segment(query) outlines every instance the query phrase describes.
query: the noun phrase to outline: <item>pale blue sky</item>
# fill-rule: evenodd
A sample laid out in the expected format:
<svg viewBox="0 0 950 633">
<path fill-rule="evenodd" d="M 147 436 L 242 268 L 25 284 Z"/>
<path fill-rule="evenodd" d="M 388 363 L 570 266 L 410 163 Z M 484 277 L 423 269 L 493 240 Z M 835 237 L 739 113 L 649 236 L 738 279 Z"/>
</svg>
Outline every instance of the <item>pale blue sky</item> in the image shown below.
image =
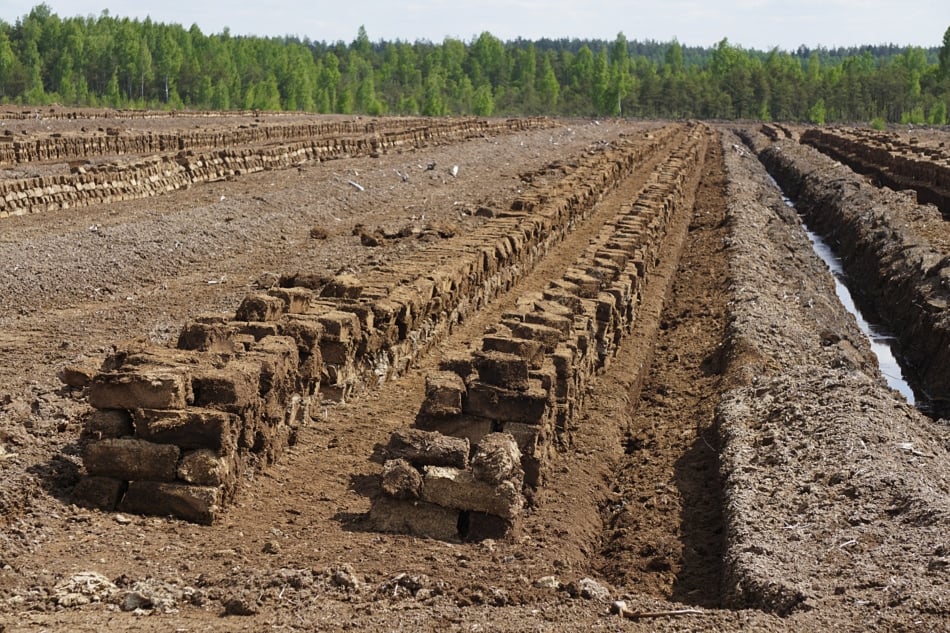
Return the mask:
<svg viewBox="0 0 950 633">
<path fill-rule="evenodd" d="M 449 36 L 468 42 L 485 30 L 503 40 L 572 37 L 612 40 L 621 30 L 628 39 L 667 41 L 675 38 L 684 45 L 711 46 L 726 36 L 733 45 L 764 50 L 777 46 L 788 51 L 802 45 L 830 47 L 890 43 L 901 45 L 939 46 L 950 23 L 950 0 L 736 0 L 729 2 L 718 0 L 416 0 L 170 0 L 48 0 L 47 5 L 61 17 L 98 15 L 107 8 L 111 15 L 183 24 L 187 28 L 196 23 L 205 34 L 218 33 L 228 26 L 233 35 L 295 36 L 330 42 L 354 40 L 359 26 L 364 24 L 371 40 L 440 41 Z M 0 19 L 12 23 L 39 3 L 32 0 L 0 0 Z"/>
</svg>

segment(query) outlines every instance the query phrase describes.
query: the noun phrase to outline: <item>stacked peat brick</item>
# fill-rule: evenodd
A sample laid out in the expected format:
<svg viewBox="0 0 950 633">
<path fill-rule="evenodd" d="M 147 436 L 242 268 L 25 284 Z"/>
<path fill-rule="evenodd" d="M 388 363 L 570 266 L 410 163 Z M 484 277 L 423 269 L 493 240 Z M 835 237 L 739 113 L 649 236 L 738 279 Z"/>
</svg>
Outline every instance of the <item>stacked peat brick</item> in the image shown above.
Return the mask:
<svg viewBox="0 0 950 633">
<path fill-rule="evenodd" d="M 426 393 L 413 433 L 412 451 L 405 451 L 407 430 L 393 434 L 380 482 L 383 494 L 375 500 L 370 516 L 377 529 L 451 540 L 497 537 L 516 531 L 524 500 L 544 481 L 545 471 L 559 447 L 568 447 L 584 404 L 584 397 L 597 371 L 604 369 L 633 324 L 643 281 L 651 272 L 675 211 L 690 200 L 687 183 L 693 182 L 703 150 L 704 127 L 695 126 L 686 141 L 661 168 L 656 179 L 634 204 L 622 210 L 614 222 L 606 225 L 573 267 L 540 294 L 522 297 L 517 310 L 507 314 L 481 342 L 480 349 L 457 358 L 444 359 L 441 370 L 427 376 Z M 486 469 L 480 461 L 499 452 L 518 457 L 521 468 Z M 452 442 L 461 455 L 450 466 L 444 463 L 442 447 Z M 460 452 L 470 446 L 472 463 L 466 463 Z"/>
<path fill-rule="evenodd" d="M 267 296 L 270 302 L 253 295 L 243 302 L 234 320 L 209 315 L 184 327 L 175 350 L 153 346 L 133 346 L 109 356 L 87 389 L 90 404 L 96 409 L 86 421 L 85 431 L 90 440 L 82 456 L 87 473 L 74 490 L 75 501 L 88 506 L 147 514 L 170 515 L 201 523 L 210 523 L 235 494 L 240 479 L 247 470 L 273 462 L 294 438 L 297 427 L 308 419 L 311 399 L 318 388 L 322 369 L 320 344 L 324 337 L 324 321 L 332 326 L 333 320 L 304 315 L 309 303 L 309 292 L 282 288 Z"/>
<path fill-rule="evenodd" d="M 164 132 L 133 132 L 111 127 L 80 135 L 56 133 L 39 136 L 15 137 L 10 130 L 0 137 L 0 166 L 24 165 L 33 163 L 74 162 L 112 156 L 135 155 L 151 155 L 188 151 L 195 152 L 326 139 L 335 143 L 346 139 L 350 148 L 358 148 L 364 138 L 377 138 L 381 149 L 417 144 L 420 138 L 432 142 L 500 132 L 551 127 L 555 122 L 544 118 L 523 118 L 504 121 L 466 118 L 433 120 L 429 119 L 388 117 L 366 121 L 355 119 L 314 123 L 261 125 L 256 123 L 234 127 Z"/>
<path fill-rule="evenodd" d="M 210 314 L 184 326 L 175 350 L 152 347 L 127 348 L 111 356 L 89 386 L 89 400 L 97 410 L 87 421 L 88 445 L 83 459 L 88 474 L 76 488 L 76 501 L 99 508 L 175 516 L 207 524 L 232 500 L 244 472 L 275 460 L 309 415 L 310 403 L 320 396 L 336 399 L 399 375 L 469 313 L 509 288 L 587 214 L 607 189 L 621 180 L 647 155 L 680 128 L 673 126 L 638 141 L 589 152 L 559 182 L 526 193 L 513 207 L 463 239 L 420 251 L 396 270 L 377 270 L 361 278 L 344 274 L 325 282 L 298 275 L 284 277 L 288 286 L 248 295 L 233 318 Z M 460 470 L 470 480 L 517 491 L 505 497 L 509 506 L 478 506 L 464 516 L 472 533 L 492 533 L 506 527 L 520 511 L 522 466 L 504 468 L 504 455 L 519 454 L 517 446 L 498 439 L 496 447 L 466 448 L 486 455 L 452 465 L 415 460 L 413 464 Z M 550 328 L 527 317 L 512 326 L 517 330 Z M 539 400 L 530 401 L 522 425 L 538 416 Z M 556 356 L 534 372 L 564 365 L 567 359 Z M 524 392 L 539 395 L 538 377 L 532 375 Z M 529 481 L 536 484 L 536 468 L 529 473 Z M 515 434 L 519 428 L 508 424 L 505 431 Z M 509 404 L 516 409 L 525 405 L 519 400 Z M 445 471 L 447 480 L 458 474 Z"/>
<path fill-rule="evenodd" d="M 425 123 L 404 120 L 400 128 L 390 128 L 393 124 L 365 131 L 361 134 L 330 134 L 327 129 L 337 131 L 342 126 L 292 126 L 288 128 L 265 129 L 253 134 L 246 130 L 232 130 L 216 133 L 193 133 L 171 138 L 166 135 L 141 135 L 128 138 L 108 135 L 81 142 L 74 138 L 49 138 L 28 143 L 0 135 L 0 161 L 10 157 L 15 164 L 56 160 L 71 162 L 71 173 L 3 181 L 0 185 L 0 218 L 19 215 L 150 197 L 204 183 L 262 171 L 287 168 L 311 161 L 322 161 L 346 157 L 375 155 L 381 152 L 420 147 L 479 135 L 551 126 L 550 120 L 540 118 L 506 121 L 464 119 Z M 85 158 L 103 155 L 152 154 L 166 152 L 123 165 L 115 164 L 83 165 Z M 215 143 L 223 148 L 204 152 L 197 150 Z M 298 134 L 301 140 L 290 142 L 282 139 Z M 235 146 L 253 142 L 261 144 L 243 148 Z M 274 140 L 267 135 L 268 129 L 273 132 Z"/>
<path fill-rule="evenodd" d="M 950 156 L 945 149 L 919 145 L 916 141 L 906 142 L 897 135 L 868 130 L 852 129 L 830 129 L 810 128 L 801 135 L 801 142 L 812 146 L 835 159 L 844 163 L 860 173 L 874 175 L 881 183 L 895 190 L 915 190 L 920 204 L 931 203 L 938 207 L 945 217 L 950 217 Z"/>
<path fill-rule="evenodd" d="M 310 310 L 353 314 L 355 335 L 351 343 L 324 348 L 324 379 L 321 385 L 323 396 L 336 401 L 366 387 L 376 386 L 398 376 L 471 313 L 510 288 L 578 223 L 584 220 L 605 191 L 624 178 L 645 155 L 654 151 L 675 129 L 669 128 L 657 132 L 652 138 L 617 148 L 600 150 L 583 156 L 569 173 L 555 183 L 527 193 L 514 202 L 513 207 L 468 236 L 457 238 L 447 245 L 436 244 L 407 261 L 401 262 L 397 270 L 385 269 L 372 270 L 361 277 L 341 275 L 318 288 L 319 295 Z"/>
</svg>

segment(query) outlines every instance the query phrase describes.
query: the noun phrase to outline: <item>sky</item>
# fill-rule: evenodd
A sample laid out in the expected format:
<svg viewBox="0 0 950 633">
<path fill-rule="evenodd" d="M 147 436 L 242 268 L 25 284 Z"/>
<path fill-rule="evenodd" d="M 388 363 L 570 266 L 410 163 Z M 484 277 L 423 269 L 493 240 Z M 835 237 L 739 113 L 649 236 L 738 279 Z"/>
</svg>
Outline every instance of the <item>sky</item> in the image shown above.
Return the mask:
<svg viewBox="0 0 950 633">
<path fill-rule="evenodd" d="M 176 23 L 188 28 L 195 23 L 204 34 L 221 33 L 227 26 L 232 35 L 291 36 L 324 42 L 353 41 L 361 25 L 365 27 L 370 40 L 442 42 L 447 36 L 471 43 L 484 30 L 505 41 L 521 37 L 528 40 L 570 38 L 612 40 L 621 32 L 630 40 L 678 41 L 685 46 L 712 46 L 726 37 L 731 44 L 747 49 L 768 50 L 776 47 L 791 51 L 802 45 L 812 48 L 882 44 L 940 46 L 950 22 L 950 0 L 708 0 L 254 0 L 47 0 L 46 4 L 60 17 L 98 16 L 106 9 L 112 17 L 151 18 L 153 22 Z M 0 0 L 0 19 L 11 24 L 39 4 L 39 0 Z"/>
</svg>

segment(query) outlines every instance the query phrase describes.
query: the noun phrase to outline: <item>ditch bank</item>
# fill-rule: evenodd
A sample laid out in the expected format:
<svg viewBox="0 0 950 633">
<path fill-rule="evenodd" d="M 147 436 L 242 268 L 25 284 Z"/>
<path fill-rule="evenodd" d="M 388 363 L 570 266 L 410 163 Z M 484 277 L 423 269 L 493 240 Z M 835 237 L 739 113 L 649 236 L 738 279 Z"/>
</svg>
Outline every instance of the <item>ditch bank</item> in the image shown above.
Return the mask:
<svg viewBox="0 0 950 633">
<path fill-rule="evenodd" d="M 761 164 L 729 132 L 724 134 L 728 187 L 730 236 L 727 240 L 731 302 L 724 350 L 726 389 L 717 408 L 725 534 L 723 596 L 725 607 L 761 609 L 788 617 L 790 625 L 834 612 L 836 625 L 855 630 L 899 628 L 910 621 L 923 628 L 942 628 L 950 612 L 942 591 L 950 576 L 944 536 L 950 519 L 950 457 L 947 427 L 937 426 L 888 388 L 879 374 L 867 340 L 834 294 L 832 276 L 812 249 L 798 215 L 784 203 Z"/>
<path fill-rule="evenodd" d="M 950 232 L 936 207 L 918 204 L 912 195 L 876 187 L 847 167 L 809 147 L 788 142 L 770 143 L 761 135 L 746 132 L 745 138 L 806 219 L 810 226 L 835 248 L 852 283 L 856 299 L 864 310 L 886 325 L 898 339 L 902 359 L 912 386 L 936 417 L 947 417 L 950 413 L 950 272 Z"/>
</svg>

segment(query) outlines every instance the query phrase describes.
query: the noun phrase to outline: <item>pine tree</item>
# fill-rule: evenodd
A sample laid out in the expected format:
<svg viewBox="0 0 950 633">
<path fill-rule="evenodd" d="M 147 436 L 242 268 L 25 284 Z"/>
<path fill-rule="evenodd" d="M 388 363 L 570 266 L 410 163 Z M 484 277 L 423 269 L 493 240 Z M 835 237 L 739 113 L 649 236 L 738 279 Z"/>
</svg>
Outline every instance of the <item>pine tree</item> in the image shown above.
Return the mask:
<svg viewBox="0 0 950 633">
<path fill-rule="evenodd" d="M 950 79 L 950 27 L 948 27 L 943 37 L 942 47 L 939 54 L 939 69 L 940 77 L 945 80 Z"/>
</svg>

